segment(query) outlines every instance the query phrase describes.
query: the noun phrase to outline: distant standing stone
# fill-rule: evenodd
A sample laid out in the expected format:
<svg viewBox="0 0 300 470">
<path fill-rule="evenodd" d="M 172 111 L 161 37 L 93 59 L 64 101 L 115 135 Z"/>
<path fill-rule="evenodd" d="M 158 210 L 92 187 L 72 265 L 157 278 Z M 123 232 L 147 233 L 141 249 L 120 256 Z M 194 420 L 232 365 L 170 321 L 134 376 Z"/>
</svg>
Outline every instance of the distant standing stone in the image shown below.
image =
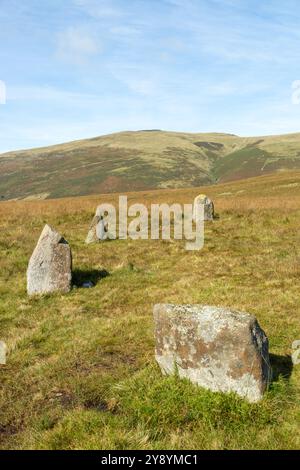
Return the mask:
<svg viewBox="0 0 300 470">
<path fill-rule="evenodd" d="M 89 230 L 86 240 L 86 244 L 90 244 L 99 241 L 97 235 L 97 226 L 100 221 L 100 217 L 96 215 L 93 219 L 91 224 Z"/>
<path fill-rule="evenodd" d="M 97 212 L 96 214 L 92 221 L 85 243 L 88 244 L 97 243 L 95 242 L 103 241 L 108 228 L 107 225 L 102 216 L 97 215 Z"/>
<path fill-rule="evenodd" d="M 238 312 L 223 308 L 198 305 L 177 305 L 159 304 L 154 307 L 155 334 L 156 340 L 156 359 L 164 374 L 174 374 L 177 369 L 180 378 L 186 378 L 198 385 L 213 391 L 228 392 L 234 392 L 251 402 L 257 402 L 262 398 L 270 380 L 271 374 L 268 349 L 268 339 L 258 323 L 255 317 L 249 314 Z"/>
<path fill-rule="evenodd" d="M 205 195 L 200 195 L 195 198 L 194 203 L 194 208 L 193 217 L 195 221 L 197 217 L 197 206 L 203 207 L 204 211 L 204 221 L 210 221 L 214 220 L 214 204 L 212 200 L 208 197 Z"/>
<path fill-rule="evenodd" d="M 294 351 L 291 357 L 292 357 L 293 366 L 294 365 L 300 365 L 300 340 L 293 341 L 292 348 Z"/>
<path fill-rule="evenodd" d="M 6 345 L 3 341 L 0 341 L 0 365 L 5 365 L 6 363 L 7 346 Z"/>
<path fill-rule="evenodd" d="M 30 260 L 27 272 L 27 291 L 29 295 L 42 294 L 57 292 L 67 293 L 71 290 L 72 284 L 72 258 L 70 246 L 66 240 L 54 229 L 46 224 L 42 232 L 37 245 Z"/>
</svg>

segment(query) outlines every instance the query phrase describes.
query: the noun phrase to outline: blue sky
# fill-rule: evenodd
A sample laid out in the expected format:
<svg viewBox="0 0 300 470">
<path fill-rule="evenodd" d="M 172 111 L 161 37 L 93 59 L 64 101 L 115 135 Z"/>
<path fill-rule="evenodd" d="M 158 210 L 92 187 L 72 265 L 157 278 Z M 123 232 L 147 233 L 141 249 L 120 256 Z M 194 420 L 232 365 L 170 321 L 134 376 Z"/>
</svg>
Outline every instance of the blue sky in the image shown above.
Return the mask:
<svg viewBox="0 0 300 470">
<path fill-rule="evenodd" d="M 119 131 L 158 128 L 168 130 L 199 132 L 227 132 L 242 135 L 259 135 L 294 132 L 300 132 L 300 105 L 292 102 L 292 83 L 300 78 L 300 10 L 298 0 L 128 0 L 0 0 L 0 80 L 6 84 L 6 104 L 0 104 L 0 152 L 17 149 L 41 146 Z"/>
</svg>

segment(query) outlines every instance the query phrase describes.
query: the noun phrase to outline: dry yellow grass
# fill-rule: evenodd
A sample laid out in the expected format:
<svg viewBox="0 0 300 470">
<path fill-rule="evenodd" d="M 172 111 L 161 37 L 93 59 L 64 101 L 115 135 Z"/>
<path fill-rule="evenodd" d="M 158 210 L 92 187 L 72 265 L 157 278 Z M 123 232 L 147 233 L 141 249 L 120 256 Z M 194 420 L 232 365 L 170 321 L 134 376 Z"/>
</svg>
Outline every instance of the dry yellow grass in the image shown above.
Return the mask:
<svg viewBox="0 0 300 470">
<path fill-rule="evenodd" d="M 100 449 L 111 448 L 175 449 L 300 448 L 300 366 L 291 367 L 291 343 L 300 338 L 300 174 L 281 173 L 277 175 L 217 186 L 187 190 L 150 191 L 128 194 L 129 203 L 191 202 L 197 194 L 205 192 L 214 200 L 219 218 L 206 226 L 205 248 L 199 252 L 185 252 L 184 242 L 142 241 L 113 241 L 86 247 L 84 242 L 90 221 L 99 202 L 117 202 L 117 195 L 94 196 L 62 200 L 10 202 L 0 204 L 0 338 L 8 343 L 9 351 L 7 366 L 0 368 L 0 448 Z M 268 335 L 275 374 L 271 389 L 260 405 L 249 405 L 233 396 L 224 396 L 203 391 L 186 382 L 162 377 L 154 359 L 152 307 L 156 302 L 195 303 L 228 306 L 255 314 Z M 28 299 L 26 293 L 26 270 L 28 261 L 44 223 L 50 223 L 62 233 L 73 247 L 75 282 L 91 279 L 97 281 L 93 290 L 75 289 L 69 294 Z M 110 275 L 100 279 L 97 273 L 106 269 Z"/>
</svg>

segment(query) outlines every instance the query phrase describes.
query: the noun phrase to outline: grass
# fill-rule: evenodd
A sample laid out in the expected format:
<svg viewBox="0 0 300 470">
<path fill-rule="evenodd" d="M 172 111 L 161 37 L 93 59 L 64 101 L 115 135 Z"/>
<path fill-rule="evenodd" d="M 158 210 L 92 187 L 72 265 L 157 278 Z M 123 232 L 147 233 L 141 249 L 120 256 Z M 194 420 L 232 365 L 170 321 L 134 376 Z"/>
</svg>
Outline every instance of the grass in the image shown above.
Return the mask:
<svg viewBox="0 0 300 470">
<path fill-rule="evenodd" d="M 5 202 L 0 204 L 0 339 L 9 344 L 8 365 L 0 367 L 0 449 L 289 449 L 300 449 L 300 366 L 292 366 L 290 357 L 293 340 L 300 339 L 299 305 L 300 267 L 300 174 L 284 174 L 253 179 L 202 189 L 157 191 L 128 194 L 130 202 L 191 202 L 196 194 L 205 191 L 214 199 L 219 219 L 206 227 L 206 244 L 201 252 L 185 252 L 184 242 L 142 241 L 113 241 L 86 247 L 84 243 L 89 224 L 98 203 L 116 201 L 115 195 L 96 196 L 48 201 Z M 269 338 L 275 380 L 261 403 L 251 405 L 233 395 L 214 394 L 174 377 L 163 377 L 154 359 L 152 307 L 156 302 L 199 303 L 232 307 L 255 314 Z M 26 268 L 37 239 L 46 221 L 57 228 L 71 244 L 73 250 L 75 279 L 79 287 L 84 280 L 93 280 L 95 287 L 91 289 L 76 288 L 68 295 L 56 295 L 29 299 L 26 294 Z"/>
</svg>

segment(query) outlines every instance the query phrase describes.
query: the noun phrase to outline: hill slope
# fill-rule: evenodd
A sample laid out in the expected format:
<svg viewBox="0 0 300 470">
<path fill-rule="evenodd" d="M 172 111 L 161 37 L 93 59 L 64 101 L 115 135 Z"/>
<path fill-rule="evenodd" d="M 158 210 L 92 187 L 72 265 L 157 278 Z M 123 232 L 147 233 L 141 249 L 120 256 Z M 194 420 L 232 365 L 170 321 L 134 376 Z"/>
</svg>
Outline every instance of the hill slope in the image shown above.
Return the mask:
<svg viewBox="0 0 300 470">
<path fill-rule="evenodd" d="M 158 131 L 140 131 L 138 132 L 126 132 L 44 148 L 9 153 L 0 155 L 0 198 L 5 200 L 19 198 L 54 198 L 126 191 L 135 191 L 162 188 L 176 188 L 193 187 L 261 175 L 284 169 L 300 169 L 300 134 L 270 137 L 246 138 L 225 134 L 194 134 Z"/>
</svg>

